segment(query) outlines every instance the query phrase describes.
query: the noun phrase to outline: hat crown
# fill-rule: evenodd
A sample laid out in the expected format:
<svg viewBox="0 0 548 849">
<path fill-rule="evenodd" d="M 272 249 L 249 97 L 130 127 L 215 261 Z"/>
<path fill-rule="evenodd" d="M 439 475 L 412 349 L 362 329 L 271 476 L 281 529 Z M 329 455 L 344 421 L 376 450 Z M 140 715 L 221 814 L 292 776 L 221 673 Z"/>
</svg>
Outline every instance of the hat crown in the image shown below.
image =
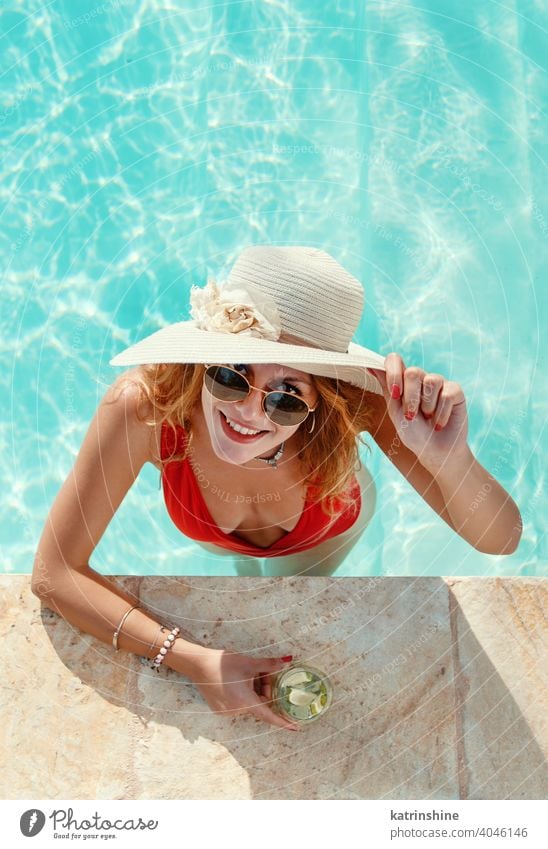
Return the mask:
<svg viewBox="0 0 548 849">
<path fill-rule="evenodd" d="M 227 278 L 219 287 L 213 278 L 203 287 L 191 287 L 190 298 L 192 320 L 170 324 L 131 346 L 111 360 L 112 365 L 130 365 L 158 363 L 275 363 L 306 371 L 313 375 L 330 377 L 379 394 L 384 390 L 368 368 L 384 369 L 384 356 L 351 341 L 362 315 L 365 298 L 361 283 L 327 253 L 314 247 L 261 245 L 245 248 L 235 262 Z"/>
<path fill-rule="evenodd" d="M 365 301 L 364 291 L 360 282 L 327 253 L 317 248 L 301 246 L 268 246 L 251 246 L 243 250 L 235 262 L 224 285 L 228 286 L 250 283 L 267 293 L 275 302 L 278 310 L 283 334 L 298 338 L 308 345 L 330 351 L 346 353 L 360 321 Z"/>
</svg>

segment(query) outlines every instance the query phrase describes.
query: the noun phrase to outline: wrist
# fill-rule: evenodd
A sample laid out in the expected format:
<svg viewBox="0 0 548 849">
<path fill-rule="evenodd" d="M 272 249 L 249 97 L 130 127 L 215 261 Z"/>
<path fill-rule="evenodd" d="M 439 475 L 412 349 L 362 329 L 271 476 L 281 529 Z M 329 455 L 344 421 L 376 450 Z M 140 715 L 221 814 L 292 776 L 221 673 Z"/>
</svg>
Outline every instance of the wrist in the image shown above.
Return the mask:
<svg viewBox="0 0 548 849">
<path fill-rule="evenodd" d="M 475 461 L 475 457 L 466 442 L 464 445 L 454 449 L 442 456 L 419 458 L 421 465 L 437 479 L 448 477 L 452 478 L 456 475 L 463 476 L 468 471 Z"/>
<path fill-rule="evenodd" d="M 173 669 L 191 680 L 200 679 L 200 670 L 204 662 L 213 656 L 219 654 L 220 651 L 191 642 L 179 637 L 174 643 L 172 647 L 167 654 L 164 662 L 168 667 Z"/>
</svg>

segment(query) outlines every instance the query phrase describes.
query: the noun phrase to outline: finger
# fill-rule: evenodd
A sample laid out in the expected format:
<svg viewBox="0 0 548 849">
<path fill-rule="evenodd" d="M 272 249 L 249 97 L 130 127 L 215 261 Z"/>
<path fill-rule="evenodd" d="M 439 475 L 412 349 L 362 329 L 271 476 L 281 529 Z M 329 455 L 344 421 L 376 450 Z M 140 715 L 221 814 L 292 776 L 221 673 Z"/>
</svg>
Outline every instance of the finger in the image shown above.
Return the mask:
<svg viewBox="0 0 548 849">
<path fill-rule="evenodd" d="M 256 669 L 253 681 L 253 687 L 255 692 L 260 696 L 264 696 L 267 701 L 271 703 L 272 697 L 272 681 L 271 676 L 286 669 L 293 659 L 293 655 L 288 655 L 282 658 L 255 658 L 252 662 Z"/>
<path fill-rule="evenodd" d="M 270 673 L 279 672 L 287 668 L 294 658 L 291 654 L 282 658 L 253 658 L 252 661 L 255 672 L 255 674 Z"/>
<path fill-rule="evenodd" d="M 389 394 L 386 383 L 386 375 L 385 371 L 368 367 L 366 370 L 375 377 L 379 384 L 383 395 L 388 401 Z"/>
<path fill-rule="evenodd" d="M 257 697 L 257 701 L 249 705 L 249 710 L 256 718 L 278 727 L 288 730 L 297 731 L 301 730 L 298 724 L 290 722 L 272 710 L 268 705 L 263 697 Z"/>
<path fill-rule="evenodd" d="M 426 372 L 418 367 L 408 367 L 404 373 L 404 383 L 402 404 L 405 418 L 409 421 L 415 418 L 420 404 L 422 385 L 422 378 Z"/>
<path fill-rule="evenodd" d="M 388 354 L 385 360 L 386 376 L 386 381 L 390 397 L 395 400 L 399 400 L 402 396 L 404 389 L 403 374 L 405 370 L 405 365 L 400 355 L 394 352 Z"/>
<path fill-rule="evenodd" d="M 441 390 L 436 410 L 432 420 L 433 425 L 435 430 L 442 430 L 448 423 L 452 413 L 453 407 L 465 402 L 464 393 L 459 385 L 451 381 L 445 381 Z"/>
<path fill-rule="evenodd" d="M 386 384 L 387 377 L 385 372 L 378 369 L 368 368 L 367 371 L 371 373 L 379 382 L 381 387 L 382 395 L 386 404 L 386 409 L 389 416 L 395 421 L 396 417 L 401 415 L 401 402 L 392 397 Z"/>
<path fill-rule="evenodd" d="M 393 398 L 387 385 L 387 377 L 386 372 L 376 369 L 368 368 L 367 370 L 375 376 L 379 383 L 381 388 L 382 394 L 386 403 L 388 413 L 393 418 L 401 413 L 401 402 Z"/>
<path fill-rule="evenodd" d="M 270 674 L 266 673 L 264 674 L 260 674 L 255 680 L 255 691 L 259 696 L 263 696 L 269 704 L 272 699 L 272 685 L 271 681 Z"/>
<path fill-rule="evenodd" d="M 272 678 L 270 674 L 265 674 L 261 676 L 262 680 L 262 695 L 266 698 L 268 702 L 272 702 Z"/>
<path fill-rule="evenodd" d="M 442 374 L 426 373 L 422 380 L 422 394 L 420 406 L 420 410 L 425 418 L 431 418 L 435 411 L 444 382 L 444 378 Z"/>
</svg>

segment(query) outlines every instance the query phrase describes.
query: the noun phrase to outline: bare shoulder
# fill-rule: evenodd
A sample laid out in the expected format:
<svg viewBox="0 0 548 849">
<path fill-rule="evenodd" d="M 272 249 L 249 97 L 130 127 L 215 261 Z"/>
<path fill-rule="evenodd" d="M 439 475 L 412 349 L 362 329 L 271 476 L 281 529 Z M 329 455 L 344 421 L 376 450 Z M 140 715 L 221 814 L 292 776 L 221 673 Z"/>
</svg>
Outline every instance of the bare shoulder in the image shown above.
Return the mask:
<svg viewBox="0 0 548 849">
<path fill-rule="evenodd" d="M 124 372 L 106 391 L 89 426 L 74 462 L 50 510 L 39 545 L 38 555 L 41 562 L 50 564 L 52 569 L 62 564 L 78 568 L 83 564 L 87 565 L 90 557 L 110 521 L 146 462 L 154 462 L 154 425 L 147 424 L 147 408 L 139 389 L 138 372 Z"/>
<path fill-rule="evenodd" d="M 161 423 L 154 424 L 155 414 L 153 406 L 143 395 L 140 385 L 141 370 L 137 367 L 121 374 L 107 390 L 98 408 L 98 425 L 101 431 L 115 431 L 123 435 L 130 453 L 143 464 L 148 461 L 158 466 L 160 459 L 160 439 Z"/>
</svg>

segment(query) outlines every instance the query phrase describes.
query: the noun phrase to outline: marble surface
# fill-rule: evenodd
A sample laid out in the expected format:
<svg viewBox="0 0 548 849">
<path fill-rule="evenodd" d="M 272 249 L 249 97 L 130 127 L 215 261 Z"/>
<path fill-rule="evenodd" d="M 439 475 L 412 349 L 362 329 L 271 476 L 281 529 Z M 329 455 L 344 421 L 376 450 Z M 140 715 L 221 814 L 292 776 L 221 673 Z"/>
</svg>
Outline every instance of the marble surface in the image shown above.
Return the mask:
<svg viewBox="0 0 548 849">
<path fill-rule="evenodd" d="M 181 625 L 201 643 L 260 656 L 293 655 L 327 671 L 335 686 L 334 704 L 325 717 L 300 734 L 292 734 L 247 716 L 223 717 L 213 714 L 189 680 L 168 669 L 156 675 L 131 656 L 82 633 L 44 606 L 31 592 L 29 576 L 2 576 L 0 583 L 3 654 L 1 743 L 4 754 L 2 798 L 101 799 L 459 799 L 546 798 L 548 736 L 546 578 L 230 578 L 122 577 L 117 581 L 160 618 Z"/>
</svg>

